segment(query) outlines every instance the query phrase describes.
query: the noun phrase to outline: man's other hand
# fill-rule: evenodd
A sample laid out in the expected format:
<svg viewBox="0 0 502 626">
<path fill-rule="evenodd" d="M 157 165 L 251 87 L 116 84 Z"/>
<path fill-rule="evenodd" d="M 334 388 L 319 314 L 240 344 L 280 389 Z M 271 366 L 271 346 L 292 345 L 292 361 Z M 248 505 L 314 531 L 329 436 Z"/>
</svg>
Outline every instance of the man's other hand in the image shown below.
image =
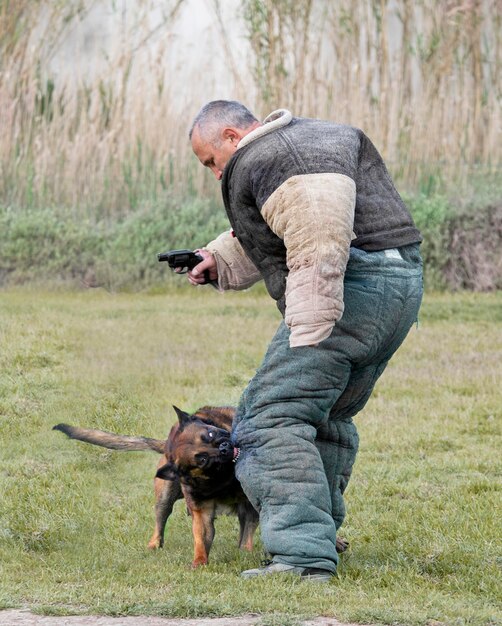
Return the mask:
<svg viewBox="0 0 502 626">
<path fill-rule="evenodd" d="M 190 271 L 187 273 L 187 277 L 190 283 L 194 285 L 206 284 L 208 282 L 206 279 L 205 274 L 209 273 L 209 281 L 217 281 L 218 277 L 216 261 L 213 255 L 207 250 L 199 249 L 194 251 L 203 257 L 203 261 L 197 265 Z"/>
</svg>

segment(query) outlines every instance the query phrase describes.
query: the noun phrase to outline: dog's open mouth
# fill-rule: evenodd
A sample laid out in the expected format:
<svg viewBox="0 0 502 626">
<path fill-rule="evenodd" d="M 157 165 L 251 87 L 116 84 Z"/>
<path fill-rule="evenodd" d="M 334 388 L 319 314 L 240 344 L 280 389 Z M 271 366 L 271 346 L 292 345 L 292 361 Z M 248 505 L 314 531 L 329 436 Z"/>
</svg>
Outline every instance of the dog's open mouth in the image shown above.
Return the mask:
<svg viewBox="0 0 502 626">
<path fill-rule="evenodd" d="M 228 439 L 220 444 L 219 448 L 220 458 L 226 461 L 231 461 L 231 460 L 235 462 L 239 457 L 240 453 L 240 448 L 234 447 Z"/>
</svg>

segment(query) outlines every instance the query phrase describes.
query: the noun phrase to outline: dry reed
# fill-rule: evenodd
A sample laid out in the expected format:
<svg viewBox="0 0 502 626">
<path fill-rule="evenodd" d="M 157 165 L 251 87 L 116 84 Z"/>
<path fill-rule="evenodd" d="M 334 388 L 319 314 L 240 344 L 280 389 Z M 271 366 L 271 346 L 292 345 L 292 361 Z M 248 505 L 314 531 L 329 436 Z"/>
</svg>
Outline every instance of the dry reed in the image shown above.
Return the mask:
<svg viewBox="0 0 502 626">
<path fill-rule="evenodd" d="M 137 0 L 139 17 L 121 30 L 122 44 L 100 69 L 83 77 L 54 77 L 50 65 L 67 35 L 101 2 L 88 0 L 52 3 L 45 0 L 0 0 L 0 203 L 17 207 L 49 205 L 72 207 L 83 216 L 118 218 L 172 189 L 182 192 L 208 193 L 210 185 L 192 157 L 185 134 L 191 117 L 203 101 L 227 91 L 244 100 L 260 114 L 281 106 L 289 107 L 297 114 L 323 117 L 362 126 L 384 154 L 395 174 L 412 187 L 427 168 L 433 174 L 470 171 L 474 167 L 496 168 L 501 163 L 502 15 L 500 0 L 441 1 L 373 0 L 328 2 L 321 0 L 240 0 L 240 28 L 248 37 L 248 51 L 237 50 L 230 38 L 222 3 L 213 0 L 212 6 L 218 29 L 214 49 L 223 48 L 227 64 L 227 83 L 223 88 L 210 82 L 222 70 L 209 64 L 185 72 L 181 89 L 174 77 L 184 64 L 172 62 L 182 54 L 170 34 L 184 0 L 171 1 L 153 28 L 147 14 L 157 3 L 153 0 Z"/>
<path fill-rule="evenodd" d="M 310 0 L 295 2 L 288 0 L 246 0 L 247 22 L 251 45 L 256 59 L 255 78 L 260 85 L 262 99 L 272 106 L 289 106 L 298 114 L 338 120 L 365 128 L 391 164 L 406 180 L 413 181 L 424 163 L 436 167 L 483 164 L 500 165 L 502 120 L 501 109 L 502 85 L 502 3 L 498 0 L 439 1 L 429 0 L 413 3 L 408 0 L 378 0 L 325 2 Z"/>
</svg>

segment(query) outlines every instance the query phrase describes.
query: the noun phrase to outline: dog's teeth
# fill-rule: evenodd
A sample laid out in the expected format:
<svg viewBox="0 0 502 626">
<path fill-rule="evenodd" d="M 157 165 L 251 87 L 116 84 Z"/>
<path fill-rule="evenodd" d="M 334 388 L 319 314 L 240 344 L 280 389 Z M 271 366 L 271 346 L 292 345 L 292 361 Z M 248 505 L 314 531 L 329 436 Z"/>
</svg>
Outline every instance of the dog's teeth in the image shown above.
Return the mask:
<svg viewBox="0 0 502 626">
<path fill-rule="evenodd" d="M 235 463 L 236 461 L 240 456 L 241 451 L 240 448 L 238 448 L 234 447 L 234 455 L 233 462 Z"/>
</svg>

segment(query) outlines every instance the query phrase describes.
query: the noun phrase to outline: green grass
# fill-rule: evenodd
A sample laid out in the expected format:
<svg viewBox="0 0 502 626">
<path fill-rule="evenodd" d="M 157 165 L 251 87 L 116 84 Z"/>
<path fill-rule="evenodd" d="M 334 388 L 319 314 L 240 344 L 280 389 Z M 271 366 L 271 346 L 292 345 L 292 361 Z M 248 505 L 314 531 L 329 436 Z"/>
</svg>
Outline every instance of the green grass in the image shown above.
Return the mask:
<svg viewBox="0 0 502 626">
<path fill-rule="evenodd" d="M 171 404 L 190 410 L 204 404 L 233 404 L 260 361 L 280 317 L 262 290 L 221 296 L 208 289 L 177 289 L 164 294 L 52 293 L 24 290 L 0 293 L 0 608 L 24 606 L 46 614 L 97 613 L 117 615 L 222 616 L 253 612 L 264 614 L 264 623 L 293 623 L 295 616 L 327 615 L 362 623 L 486 625 L 500 623 L 500 477 L 500 427 L 502 412 L 502 294 L 427 295 L 419 324 L 392 361 L 363 414 L 358 417 L 362 446 L 347 494 L 348 517 L 342 533 L 350 542 L 349 552 L 342 556 L 337 581 L 323 587 L 288 579 L 242 581 L 239 571 L 257 564 L 264 556 L 259 540 L 252 556 L 237 551 L 237 520 L 219 517 L 210 566 L 191 571 L 192 541 L 189 520 L 180 502 L 168 526 L 165 550 L 152 553 L 145 548 L 153 526 L 152 478 L 157 455 L 113 452 L 71 441 L 50 428 L 61 421 L 125 433 L 164 437 L 175 418 Z"/>
</svg>

